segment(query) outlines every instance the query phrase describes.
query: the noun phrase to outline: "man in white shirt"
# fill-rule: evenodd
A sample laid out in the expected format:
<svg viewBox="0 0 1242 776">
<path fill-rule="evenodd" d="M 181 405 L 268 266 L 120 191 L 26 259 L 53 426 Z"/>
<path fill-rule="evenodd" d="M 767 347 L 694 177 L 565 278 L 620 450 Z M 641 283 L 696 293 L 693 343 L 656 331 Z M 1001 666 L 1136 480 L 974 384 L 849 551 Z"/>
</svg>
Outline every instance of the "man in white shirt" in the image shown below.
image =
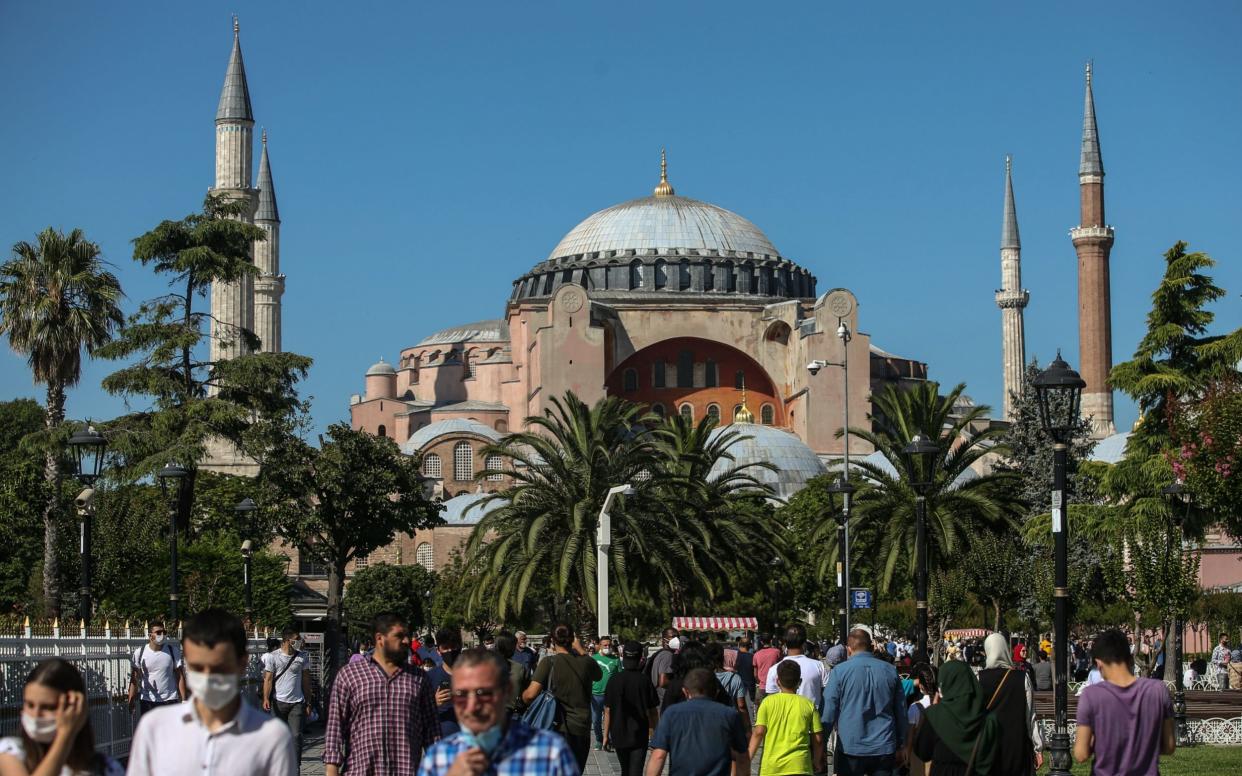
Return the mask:
<svg viewBox="0 0 1242 776">
<path fill-rule="evenodd" d="M 185 682 L 193 697 L 184 703 L 155 709 L 140 720 L 129 758 L 128 776 L 296 776 L 298 765 L 293 739 L 286 724 L 245 702 L 239 694 L 241 679 L 248 663 L 246 634 L 240 619 L 220 609 L 206 609 L 188 620 L 184 625 Z"/>
<path fill-rule="evenodd" d="M 159 706 L 180 703 L 187 695 L 184 681 L 182 657 L 177 644 L 169 640 L 163 621 L 149 623 L 148 642 L 135 650 L 131 658 L 131 677 L 128 690 L 128 703 L 131 713 L 137 701 L 143 714 Z"/>
<path fill-rule="evenodd" d="M 263 671 L 263 708 L 286 722 L 295 740 L 295 749 L 300 757 L 302 751 L 303 737 L 302 732 L 311 708 L 313 693 L 307 653 L 301 651 L 304 642 L 297 628 L 287 627 L 283 630 L 281 648 L 262 655 Z"/>
<path fill-rule="evenodd" d="M 778 662 L 793 661 L 797 662 L 801 669 L 801 679 L 797 694 L 808 699 L 817 710 L 821 708 L 823 687 L 827 677 L 827 673 L 822 662 L 805 656 L 806 632 L 804 625 L 795 623 L 788 626 L 785 633 L 786 657 Z M 780 692 L 777 682 L 777 671 L 769 670 L 765 689 L 765 693 L 774 695 Z"/>
</svg>

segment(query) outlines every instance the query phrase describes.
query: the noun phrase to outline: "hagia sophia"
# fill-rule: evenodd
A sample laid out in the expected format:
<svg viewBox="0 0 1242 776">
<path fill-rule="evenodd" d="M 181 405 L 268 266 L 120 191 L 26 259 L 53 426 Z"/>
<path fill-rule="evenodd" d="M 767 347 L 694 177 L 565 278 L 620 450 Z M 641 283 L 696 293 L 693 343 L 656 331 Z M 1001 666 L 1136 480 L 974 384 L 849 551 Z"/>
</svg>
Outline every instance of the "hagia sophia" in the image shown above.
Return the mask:
<svg viewBox="0 0 1242 776">
<path fill-rule="evenodd" d="M 552 399 L 571 390 L 589 404 L 609 394 L 647 405 L 656 413 L 715 418 L 723 426 L 744 423 L 746 438 L 733 452 L 739 462 L 770 460 L 780 471 L 765 473 L 778 499 L 786 499 L 844 455 L 844 417 L 855 427 L 868 425 L 873 393 L 929 379 L 929 367 L 914 354 L 894 355 L 873 340 L 865 312 L 868 301 L 812 272 L 825 257 L 786 257 L 758 225 L 719 205 L 677 193 L 662 152 L 658 180 L 650 194 L 596 210 L 557 239 L 549 235 L 550 252 L 514 280 L 508 300 L 496 302 L 497 318 L 464 323 L 449 321 L 436 332 L 411 332 L 412 345 L 366 369 L 363 393 L 348 399 L 352 427 L 391 438 L 409 455 L 420 457 L 423 474 L 444 504 L 445 526 L 405 537 L 355 564 L 386 561 L 442 568 L 481 518 L 485 493 L 505 487 L 503 478 L 475 479 L 488 466 L 482 449 L 548 408 Z M 246 217 L 270 235 L 253 249 L 259 275 L 252 281 L 212 286 L 213 357 L 225 357 L 236 344 L 219 332 L 240 326 L 256 332 L 265 350 L 280 351 L 283 275 L 280 270 L 280 220 L 265 134 L 257 180 L 252 187 L 253 115 L 237 25 L 216 116 L 216 166 L 213 192 L 250 203 Z M 1109 259 L 1115 233 L 1104 217 L 1104 174 L 1091 77 L 1088 65 L 1078 175 L 1080 221 L 1069 233 L 1078 258 L 1080 372 L 1087 384 L 1082 401 L 1102 460 L 1120 460 L 1127 435 L 1115 433 L 1107 374 L 1112 365 Z M 1031 296 L 1021 285 L 1021 250 L 1011 166 L 1006 158 L 1000 245 L 1001 286 L 994 299 L 1001 312 L 999 365 L 1004 375 L 1005 403 L 992 423 L 1003 423 L 1011 412 L 1009 394 L 1020 391 L 1026 362 L 1022 314 Z M 300 557 L 290 570 L 300 595 L 298 617 L 313 620 L 323 609 L 324 572 Z M 1200 575 L 1204 585 L 1241 584 L 1216 566 L 1208 545 Z M 245 475 L 247 464 L 215 449 L 203 467 Z M 855 437 L 848 452 L 862 458 L 873 452 Z"/>
</svg>

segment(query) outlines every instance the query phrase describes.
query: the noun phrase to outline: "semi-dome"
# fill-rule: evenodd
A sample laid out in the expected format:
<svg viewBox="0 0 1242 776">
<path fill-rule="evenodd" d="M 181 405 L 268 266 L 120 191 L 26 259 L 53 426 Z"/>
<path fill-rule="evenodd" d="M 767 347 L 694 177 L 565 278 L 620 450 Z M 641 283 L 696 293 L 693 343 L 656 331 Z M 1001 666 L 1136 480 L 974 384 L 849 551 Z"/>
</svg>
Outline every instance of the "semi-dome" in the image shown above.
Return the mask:
<svg viewBox="0 0 1242 776">
<path fill-rule="evenodd" d="M 483 437 L 493 441 L 499 441 L 503 436 L 492 428 L 474 420 L 462 418 L 455 418 L 435 422 L 416 430 L 401 446 L 402 452 L 408 455 L 413 455 L 433 441 L 447 435 L 454 434 L 471 434 Z"/>
<path fill-rule="evenodd" d="M 455 326 L 440 330 L 422 339 L 416 346 L 443 344 L 455 344 L 471 342 L 504 342 L 509 340 L 508 324 L 502 319 L 489 319 Z"/>
<path fill-rule="evenodd" d="M 727 429 L 740 433 L 742 437 L 727 450 L 734 461 L 719 460 L 709 474 L 709 478 L 722 475 L 730 468 L 753 463 L 768 462 L 776 466 L 778 471 L 757 467 L 746 470 L 756 479 L 772 487 L 776 498 L 786 501 L 805 486 L 811 478 L 826 473 L 826 467 L 817 455 L 796 434 L 777 427 L 743 423 L 736 423 L 729 426 L 717 428 L 712 433 L 712 440 Z"/>
</svg>

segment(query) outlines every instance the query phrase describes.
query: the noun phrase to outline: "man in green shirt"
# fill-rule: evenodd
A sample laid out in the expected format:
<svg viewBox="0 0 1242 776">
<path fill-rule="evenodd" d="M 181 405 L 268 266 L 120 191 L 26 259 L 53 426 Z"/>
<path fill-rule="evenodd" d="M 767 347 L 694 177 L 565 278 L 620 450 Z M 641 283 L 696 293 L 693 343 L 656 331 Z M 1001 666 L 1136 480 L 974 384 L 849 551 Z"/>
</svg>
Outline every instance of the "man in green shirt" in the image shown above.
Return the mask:
<svg viewBox="0 0 1242 776">
<path fill-rule="evenodd" d="M 595 739 L 595 750 L 601 750 L 603 740 L 603 729 L 602 725 L 605 705 L 605 690 L 611 677 L 620 670 L 620 660 L 614 653 L 610 636 L 604 635 L 597 640 L 596 650 L 591 657 L 599 664 L 601 672 L 601 678 L 593 683 L 592 688 L 593 697 L 591 706 L 593 727 Z"/>
<path fill-rule="evenodd" d="M 787 660 L 775 665 L 778 693 L 766 695 L 760 704 L 749 745 L 749 754 L 752 761 L 759 747 L 764 746 L 759 776 L 807 776 L 824 771 L 824 754 L 822 724 L 811 702 L 797 693 L 801 680 L 801 667 L 797 662 Z"/>
</svg>

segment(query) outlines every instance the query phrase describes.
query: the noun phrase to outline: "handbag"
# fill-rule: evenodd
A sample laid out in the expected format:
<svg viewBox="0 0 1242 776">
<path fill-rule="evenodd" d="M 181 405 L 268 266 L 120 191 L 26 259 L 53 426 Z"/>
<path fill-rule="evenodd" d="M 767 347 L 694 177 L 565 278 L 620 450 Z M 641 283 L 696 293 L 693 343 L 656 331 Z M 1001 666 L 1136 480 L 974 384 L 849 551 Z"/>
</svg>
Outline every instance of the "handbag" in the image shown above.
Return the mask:
<svg viewBox="0 0 1242 776">
<path fill-rule="evenodd" d="M 549 686 L 540 693 L 530 704 L 522 716 L 523 721 L 531 727 L 538 730 L 557 731 L 563 728 L 564 720 L 564 709 L 554 693 L 554 677 L 555 663 L 552 662 L 549 669 Z M 556 655 L 548 659 L 555 661 Z"/>
</svg>

